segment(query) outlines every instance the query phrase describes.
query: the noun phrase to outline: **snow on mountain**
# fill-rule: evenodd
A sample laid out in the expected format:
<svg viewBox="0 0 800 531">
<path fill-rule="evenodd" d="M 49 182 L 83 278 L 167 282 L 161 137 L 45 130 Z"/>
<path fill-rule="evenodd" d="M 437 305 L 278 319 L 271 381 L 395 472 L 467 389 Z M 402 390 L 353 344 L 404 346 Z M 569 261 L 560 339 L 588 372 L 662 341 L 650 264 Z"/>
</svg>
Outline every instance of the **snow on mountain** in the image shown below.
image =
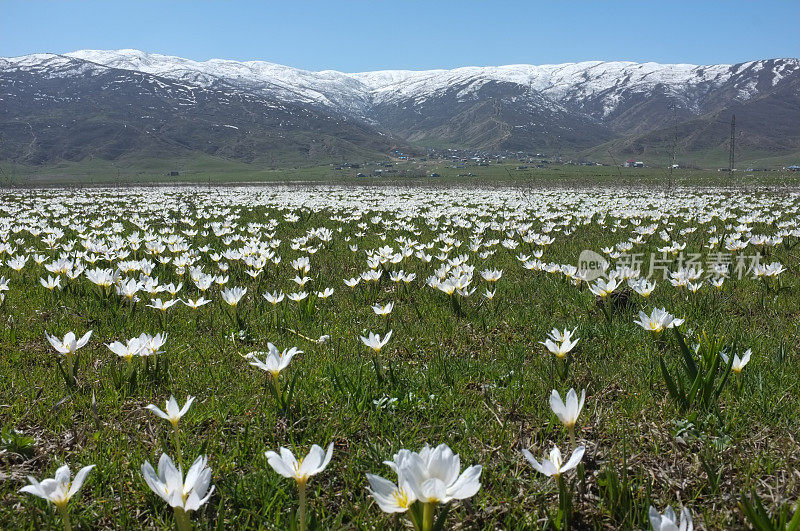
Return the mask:
<svg viewBox="0 0 800 531">
<path fill-rule="evenodd" d="M 239 61 L 216 59 L 200 61 L 127 49 L 123 50 L 81 50 L 62 55 L 38 54 L 6 59 L 6 63 L 21 68 L 32 68 L 56 61 L 61 57 L 73 58 L 113 68 L 143 72 L 198 86 L 262 93 L 285 101 L 326 106 L 362 118 L 367 114 L 370 106 L 378 104 L 395 104 L 408 101 L 417 104 L 452 88 L 458 88 L 461 99 L 490 82 L 512 83 L 538 92 L 555 102 L 581 105 L 590 101 L 600 110 L 599 120 L 613 112 L 625 94 L 646 94 L 657 87 L 676 94 L 696 93 L 699 87 L 713 88 L 724 84 L 747 71 L 754 75 L 764 68 L 765 60 L 735 65 L 708 65 L 589 61 L 563 64 L 490 66 L 418 71 L 398 70 L 346 73 L 330 70 L 315 72 L 262 61 Z M 788 59 L 775 62 L 774 70 L 768 73 L 771 86 L 800 69 L 800 59 Z M 757 92 L 752 78 L 740 84 L 738 97 L 745 100 Z M 686 105 L 693 108 L 698 104 L 687 97 Z"/>
</svg>

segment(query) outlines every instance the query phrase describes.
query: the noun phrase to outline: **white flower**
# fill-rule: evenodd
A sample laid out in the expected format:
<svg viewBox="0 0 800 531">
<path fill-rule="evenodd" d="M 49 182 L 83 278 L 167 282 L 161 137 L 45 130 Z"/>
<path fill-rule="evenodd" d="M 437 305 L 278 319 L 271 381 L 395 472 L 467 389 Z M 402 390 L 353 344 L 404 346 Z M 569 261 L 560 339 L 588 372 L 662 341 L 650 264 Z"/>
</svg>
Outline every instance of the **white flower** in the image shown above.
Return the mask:
<svg viewBox="0 0 800 531">
<path fill-rule="evenodd" d="M 295 355 L 304 352 L 294 347 L 280 352 L 272 343 L 268 343 L 268 352 L 251 352 L 244 357 L 249 360 L 250 365 L 261 369 L 270 373 L 276 379 L 280 372 L 288 366 L 291 360 Z M 259 359 L 262 355 L 266 355 L 263 362 Z"/>
<path fill-rule="evenodd" d="M 229 305 L 233 307 L 236 307 L 242 298 L 247 292 L 247 288 L 233 287 L 220 291 L 224 301 Z"/>
<path fill-rule="evenodd" d="M 71 474 L 68 465 L 63 465 L 57 469 L 54 478 L 46 478 L 41 483 L 31 476 L 27 476 L 30 484 L 21 488 L 19 492 L 25 492 L 39 497 L 51 502 L 60 508 L 65 508 L 71 498 L 75 495 L 82 486 L 88 474 L 96 465 L 91 465 L 81 468 L 72 481 L 70 481 Z"/>
<path fill-rule="evenodd" d="M 448 503 L 449 501 L 469 498 L 476 494 L 480 488 L 481 465 L 470 466 L 461 472 L 460 456 L 452 452 L 448 445 L 442 444 L 434 448 L 426 445 L 419 453 L 407 450 L 401 450 L 393 456 L 393 461 L 384 462 L 393 469 L 398 476 L 398 483 L 406 494 L 424 503 Z M 385 490 L 388 485 L 377 485 Z M 403 500 L 397 500 L 399 509 Z"/>
<path fill-rule="evenodd" d="M 299 485 L 304 485 L 310 477 L 323 471 L 328 465 L 332 457 L 334 445 L 332 442 L 325 451 L 319 446 L 315 444 L 311 448 L 307 456 L 298 461 L 291 450 L 283 447 L 280 448 L 280 454 L 273 451 L 269 451 L 265 452 L 269 464 L 277 473 L 286 478 L 295 479 Z"/>
<path fill-rule="evenodd" d="M 742 354 L 741 359 L 738 355 L 734 354 L 734 359 L 730 369 L 739 374 L 749 361 L 752 353 L 751 349 L 748 349 Z M 721 352 L 721 356 L 726 364 L 729 362 L 729 357 L 725 354 Z"/>
<path fill-rule="evenodd" d="M 643 328 L 657 334 L 664 330 L 666 328 L 673 328 L 682 324 L 685 320 L 676 318 L 670 314 L 663 308 L 654 308 L 650 316 L 649 316 L 642 311 L 639 312 L 639 319 L 633 321 Z"/>
<path fill-rule="evenodd" d="M 582 390 L 580 399 L 579 401 L 575 389 L 571 388 L 566 395 L 566 402 L 562 401 L 561 397 L 557 390 L 553 390 L 549 399 L 549 403 L 552 410 L 567 428 L 573 428 L 583 407 L 585 399 L 585 390 Z"/>
<path fill-rule="evenodd" d="M 370 332 L 368 337 L 360 336 L 361 342 L 377 353 L 379 353 L 382 347 L 388 342 L 392 335 L 392 329 L 383 337 L 385 338 L 381 339 L 380 335 Z"/>
<path fill-rule="evenodd" d="M 263 296 L 270 304 L 276 305 L 284 300 L 285 295 L 282 291 L 280 292 L 276 291 L 273 293 L 268 292 L 263 294 Z"/>
<path fill-rule="evenodd" d="M 372 308 L 376 315 L 382 316 L 386 316 L 390 314 L 393 308 L 393 302 L 389 302 L 389 303 L 385 305 L 381 305 L 377 304 L 372 306 Z"/>
<path fill-rule="evenodd" d="M 693 531 L 693 524 L 691 514 L 686 506 L 681 509 L 681 518 L 679 523 L 676 515 L 671 506 L 668 506 L 663 516 L 652 506 L 649 507 L 649 517 L 651 525 L 654 531 Z"/>
<path fill-rule="evenodd" d="M 166 403 L 166 413 L 152 403 L 145 407 L 162 419 L 168 420 L 174 427 L 176 427 L 180 419 L 187 413 L 195 398 L 194 396 L 189 395 L 184 405 L 181 409 L 172 394 Z"/>
<path fill-rule="evenodd" d="M 75 354 L 77 350 L 81 348 L 87 344 L 93 332 L 91 330 L 79 339 L 76 339 L 76 335 L 72 332 L 68 332 L 62 340 L 54 336 L 51 336 L 45 332 L 46 337 L 54 349 L 60 353 L 67 356 Z"/>
<path fill-rule="evenodd" d="M 183 302 L 186 306 L 196 310 L 202 306 L 211 302 L 212 300 L 206 299 L 201 295 L 198 299 L 194 300 L 188 298 Z"/>
<path fill-rule="evenodd" d="M 124 344 L 118 341 L 106 345 L 112 352 L 125 359 L 129 360 L 134 356 L 138 356 L 146 346 L 143 342 L 141 337 L 142 336 L 130 339 Z"/>
<path fill-rule="evenodd" d="M 176 466 L 170 457 L 162 453 L 158 466 L 158 474 L 147 460 L 141 467 L 141 471 L 147 484 L 152 490 L 172 507 L 180 508 L 187 512 L 194 511 L 208 501 L 214 490 L 214 485 L 209 489 L 212 470 L 206 466 L 208 459 L 204 456 L 199 456 L 191 466 L 184 480 L 181 468 Z"/>
<path fill-rule="evenodd" d="M 537 471 L 549 477 L 553 477 L 557 478 L 562 474 L 576 467 L 582 459 L 585 449 L 584 445 L 577 447 L 573 452 L 569 460 L 564 464 L 561 452 L 555 445 L 550 452 L 549 459 L 543 459 L 541 465 L 526 448 L 521 451 L 525 457 L 533 467 Z"/>
<path fill-rule="evenodd" d="M 561 343 L 556 343 L 551 338 L 539 343 L 544 345 L 549 351 L 557 356 L 557 357 L 562 358 L 575 347 L 580 340 L 578 337 L 573 341 L 570 340 L 569 335 L 566 335 Z"/>
</svg>

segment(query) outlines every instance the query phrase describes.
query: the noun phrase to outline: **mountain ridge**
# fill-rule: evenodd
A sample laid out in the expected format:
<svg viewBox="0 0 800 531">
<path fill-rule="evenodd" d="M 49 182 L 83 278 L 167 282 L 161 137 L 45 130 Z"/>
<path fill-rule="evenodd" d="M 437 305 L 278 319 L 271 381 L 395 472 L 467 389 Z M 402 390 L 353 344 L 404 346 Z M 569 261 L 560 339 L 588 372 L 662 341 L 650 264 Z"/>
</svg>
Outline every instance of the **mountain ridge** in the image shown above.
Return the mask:
<svg viewBox="0 0 800 531">
<path fill-rule="evenodd" d="M 167 119 L 182 122 L 182 133 L 168 139 L 188 148 L 248 161 L 259 160 L 258 145 L 279 148 L 287 120 L 293 123 L 291 149 L 298 160 L 311 162 L 320 152 L 313 145 L 345 137 L 349 140 L 332 150 L 334 157 L 347 158 L 350 153 L 386 153 L 398 147 L 411 151 L 414 145 L 449 147 L 489 151 L 586 150 L 609 143 L 621 146 L 619 154 L 638 152 L 630 146 L 665 135 L 658 132 L 670 127 L 683 131 L 690 138 L 736 109 L 746 120 L 741 124 L 749 140 L 770 150 L 800 150 L 800 126 L 792 128 L 800 82 L 800 58 L 760 59 L 736 64 L 700 65 L 596 61 L 543 65 L 513 65 L 427 70 L 386 70 L 350 73 L 327 70 L 316 72 L 263 61 L 195 60 L 131 50 L 81 50 L 64 54 L 36 54 L 0 59 L 0 113 L 13 119 L 0 122 L 0 140 L 19 145 L 36 142 L 37 134 L 23 131 L 44 119 L 35 102 L 59 100 L 72 121 L 89 120 L 91 111 L 77 102 L 89 93 L 116 123 L 111 129 L 144 128 L 155 100 Z M 272 138 L 265 144 L 254 138 L 237 141 L 237 148 L 214 146 L 214 135 L 191 126 L 207 120 Z M 46 145 L 33 157 L 0 146 L 0 157 L 13 160 L 49 161 Z M 716 134 L 711 144 L 703 139 L 703 149 L 724 149 L 725 139 Z M 203 107 L 192 110 L 194 93 L 203 93 Z M 114 105 L 136 110 L 121 118 Z M 147 90 L 122 90 L 120 84 L 141 85 Z M 68 156 L 84 156 L 92 150 L 78 150 Z M 159 132 L 169 130 L 171 124 L 161 121 Z M 694 148 L 692 142 L 682 143 L 688 153 Z M 25 117 L 13 106 L 29 110 Z M 771 131 L 769 123 L 782 124 Z M 46 128 L 59 126 L 51 121 Z"/>
</svg>

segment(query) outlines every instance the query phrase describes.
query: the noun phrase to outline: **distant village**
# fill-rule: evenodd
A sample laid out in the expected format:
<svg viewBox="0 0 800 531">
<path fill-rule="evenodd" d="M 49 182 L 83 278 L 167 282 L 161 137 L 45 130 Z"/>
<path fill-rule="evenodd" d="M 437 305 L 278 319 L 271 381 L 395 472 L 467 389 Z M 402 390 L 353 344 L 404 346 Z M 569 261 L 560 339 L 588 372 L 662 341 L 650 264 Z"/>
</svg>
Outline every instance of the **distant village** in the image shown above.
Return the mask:
<svg viewBox="0 0 800 531">
<path fill-rule="evenodd" d="M 663 165 L 649 164 L 641 160 L 629 159 L 616 165 L 586 160 L 563 159 L 560 155 L 555 155 L 543 153 L 511 152 L 491 153 L 474 150 L 446 149 L 428 149 L 424 155 L 410 155 L 396 149 L 386 161 L 350 162 L 331 165 L 334 171 L 351 172 L 358 178 L 376 178 L 390 176 L 439 178 L 439 173 L 427 171 L 430 162 L 448 164 L 447 168 L 464 171 L 457 174 L 458 177 L 477 177 L 481 168 L 500 164 L 510 166 L 507 171 L 529 171 L 556 166 L 594 166 L 636 168 L 664 168 Z M 683 169 L 702 169 L 696 166 L 676 164 L 672 164 L 665 167 L 670 170 Z M 777 169 L 747 167 L 744 172 L 781 171 Z M 785 171 L 800 171 L 800 165 L 791 165 L 780 168 Z M 717 168 L 721 172 L 741 170 L 727 168 Z"/>
</svg>

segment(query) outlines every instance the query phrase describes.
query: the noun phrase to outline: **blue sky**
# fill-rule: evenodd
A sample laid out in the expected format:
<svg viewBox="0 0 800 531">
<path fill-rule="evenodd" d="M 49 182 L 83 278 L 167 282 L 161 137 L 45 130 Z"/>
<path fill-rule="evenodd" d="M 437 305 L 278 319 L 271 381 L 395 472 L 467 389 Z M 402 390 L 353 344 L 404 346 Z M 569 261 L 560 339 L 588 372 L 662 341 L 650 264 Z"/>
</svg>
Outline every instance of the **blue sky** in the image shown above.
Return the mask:
<svg viewBox="0 0 800 531">
<path fill-rule="evenodd" d="M 351 1 L 127 0 L 78 1 L 0 0 L 0 56 L 14 56 L 37 52 L 61 53 L 81 49 L 132 48 L 201 60 L 215 57 L 242 60 L 264 60 L 312 70 L 333 69 L 344 71 L 445 68 L 468 65 L 539 64 L 601 59 L 709 64 L 738 62 L 762 58 L 800 56 L 798 29 L 800 4 L 797 0 L 723 1 L 640 0 L 636 1 L 595 0 L 505 1 L 499 0 Z"/>
</svg>

